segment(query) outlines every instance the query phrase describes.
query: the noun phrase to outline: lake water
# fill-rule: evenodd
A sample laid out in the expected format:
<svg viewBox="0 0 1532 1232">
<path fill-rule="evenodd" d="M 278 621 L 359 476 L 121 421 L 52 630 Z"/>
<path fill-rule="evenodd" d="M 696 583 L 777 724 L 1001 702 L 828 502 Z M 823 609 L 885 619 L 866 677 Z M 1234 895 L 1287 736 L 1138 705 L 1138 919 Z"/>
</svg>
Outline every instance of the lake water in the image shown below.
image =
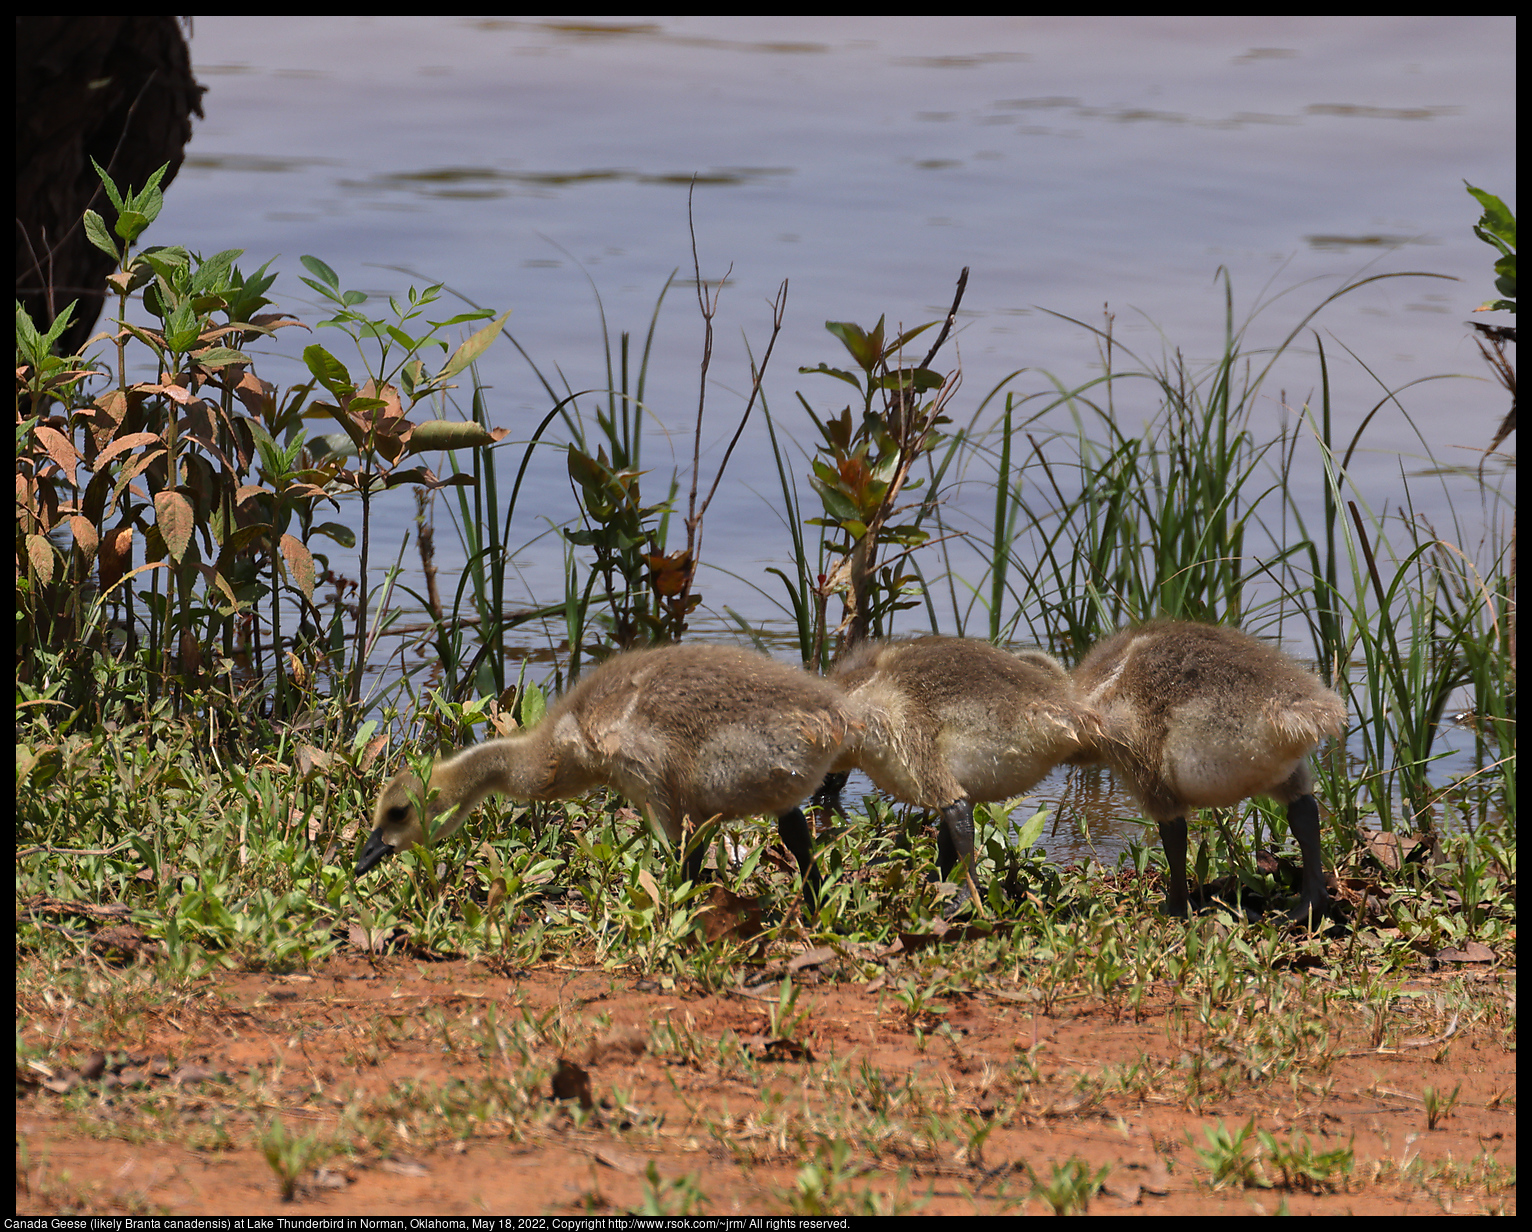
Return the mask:
<svg viewBox="0 0 1532 1232">
<path fill-rule="evenodd" d="M 719 314 L 703 456 L 709 480 L 749 387 L 745 346 L 764 348 L 775 288 L 790 281 L 786 322 L 764 387 L 778 421 L 811 449 L 794 391 L 831 410 L 845 387 L 797 368 L 843 358 L 825 320 L 918 324 L 945 312 L 960 268 L 972 267 L 957 340 L 964 381 L 953 410 L 960 423 L 1007 373 L 1018 396 L 1089 379 L 1097 359 L 1093 338 L 1041 309 L 1095 323 L 1109 304 L 1120 340 L 1154 361 L 1167 343 L 1196 361 L 1217 354 L 1223 325 L 1219 266 L 1232 275 L 1238 318 L 1283 289 L 1250 331 L 1256 345 L 1275 345 L 1312 306 L 1359 272 L 1432 271 L 1462 280 L 1387 279 L 1330 306 L 1320 317 L 1336 391 L 1337 435 L 1345 440 L 1381 396 L 1364 363 L 1394 387 L 1446 372 L 1463 377 L 1415 386 L 1376 418 L 1356 472 L 1374 509 L 1401 501 L 1401 474 L 1425 470 L 1425 443 L 1440 462 L 1473 468 L 1506 408 L 1463 322 L 1492 293 L 1492 251 L 1471 234 L 1479 212 L 1462 181 L 1515 200 L 1515 23 L 1508 17 L 707 17 L 622 19 L 198 16 L 190 44 L 207 111 L 149 242 L 246 249 L 246 270 L 277 254 L 277 302 L 313 322 L 322 314 L 298 279 L 300 254 L 321 256 L 347 285 L 382 297 L 434 280 L 511 317 L 507 328 L 541 367 L 579 389 L 606 385 L 593 281 L 612 329 L 642 334 L 667 276 L 692 272 L 686 196 L 694 174 L 696 243 L 704 278 L 729 277 Z M 774 471 L 759 418 L 747 432 L 707 524 L 704 557 L 746 580 L 703 566 L 700 630 L 722 630 L 725 605 L 754 622 L 781 620 L 764 567 L 790 558 Z M 673 288 L 660 319 L 648 401 L 672 436 L 647 439 L 646 466 L 688 461 L 702 331 L 690 286 Z M 527 363 L 501 343 L 482 362 L 494 421 L 522 440 L 549 405 Z M 560 452 L 548 449 L 531 473 L 516 519 L 519 541 L 577 516 Z M 1273 430 L 1318 384 L 1310 340 L 1270 380 L 1262 413 Z M 562 553 L 551 535 L 519 558 L 525 599 L 562 595 Z M 1443 519 L 1449 498 L 1472 523 L 1480 507 L 1470 483 L 1411 481 L 1417 505 Z M 381 508 L 373 560 L 392 560 L 415 509 L 406 493 Z M 261 375 L 289 384 L 306 378 L 296 363 L 263 355 Z M 454 580 L 463 560 L 441 520 L 437 563 Z M 274 351 L 294 357 L 312 337 L 291 329 Z M 1124 391 L 1117 405 L 1124 420 L 1153 414 Z M 317 338 L 349 361 L 337 332 Z M 1318 474 L 1294 482 L 1317 495 Z"/>
</svg>

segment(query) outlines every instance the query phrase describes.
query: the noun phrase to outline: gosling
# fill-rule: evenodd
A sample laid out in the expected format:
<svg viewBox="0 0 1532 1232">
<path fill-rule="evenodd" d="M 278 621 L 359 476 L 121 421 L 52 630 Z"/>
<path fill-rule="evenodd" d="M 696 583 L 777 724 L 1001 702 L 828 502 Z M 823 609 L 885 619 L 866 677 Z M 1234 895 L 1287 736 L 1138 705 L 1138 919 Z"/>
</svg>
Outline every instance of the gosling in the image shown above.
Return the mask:
<svg viewBox="0 0 1532 1232">
<path fill-rule="evenodd" d="M 641 809 L 648 807 L 678 853 L 682 850 L 684 823 L 775 814 L 779 833 L 798 863 L 810 909 L 816 909 L 820 883 L 801 803 L 815 789 L 858 727 L 839 691 L 819 677 L 738 648 L 697 644 L 632 651 L 609 659 L 558 700 L 533 730 L 469 747 L 434 765 L 430 774 L 432 842 L 451 835 L 484 797 L 495 792 L 518 800 L 547 801 L 576 797 L 600 785 L 612 787 Z M 417 777 L 404 769 L 386 784 L 374 809 L 374 829 L 357 859 L 356 875 L 365 874 L 388 855 L 427 841 L 414 801 L 425 796 Z M 684 869 L 692 881 L 701 873 L 702 849 L 689 856 Z"/>
<path fill-rule="evenodd" d="M 973 802 L 1005 799 L 1028 791 L 1056 765 L 1081 752 L 1099 734 L 1096 716 L 1078 700 L 1072 680 L 1060 663 L 1041 651 L 1009 653 L 981 640 L 934 636 L 910 640 L 864 643 L 845 656 L 832 670 L 831 681 L 844 689 L 864 727 L 837 759 L 835 770 L 862 769 L 879 788 L 898 799 L 939 813 L 938 867 L 944 882 L 960 867 L 961 889 L 948 908 L 949 916 L 965 905 L 973 885 Z"/>
<path fill-rule="evenodd" d="M 1310 923 L 1333 911 L 1321 862 L 1320 823 L 1308 755 L 1323 738 L 1340 736 L 1346 721 L 1344 702 L 1308 671 L 1277 650 L 1233 628 L 1165 620 L 1119 632 L 1095 646 L 1072 674 L 1083 700 L 1099 711 L 1105 727 L 1101 739 L 1075 762 L 1106 762 L 1158 826 L 1170 873 L 1165 912 L 1183 917 L 1189 908 L 1186 874 L 1187 812 L 1193 808 L 1231 806 L 1252 795 L 1265 795 L 1287 805 L 1287 821 L 1302 854 L 1301 896 L 1293 919 Z"/>
</svg>

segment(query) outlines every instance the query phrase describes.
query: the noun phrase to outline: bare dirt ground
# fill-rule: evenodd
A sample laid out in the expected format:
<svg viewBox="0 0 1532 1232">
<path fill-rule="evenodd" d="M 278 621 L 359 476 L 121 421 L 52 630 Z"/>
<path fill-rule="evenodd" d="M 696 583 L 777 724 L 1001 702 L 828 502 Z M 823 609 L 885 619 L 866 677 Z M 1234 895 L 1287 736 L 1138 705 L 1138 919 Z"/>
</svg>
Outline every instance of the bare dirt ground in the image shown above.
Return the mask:
<svg viewBox="0 0 1532 1232">
<path fill-rule="evenodd" d="M 1134 1011 L 1083 997 L 1041 1006 L 1035 996 L 953 992 L 919 1017 L 886 986 L 800 970 L 796 1030 L 775 1041 L 769 1029 L 778 986 L 702 996 L 619 973 L 558 968 L 496 974 L 480 963 L 337 958 L 312 975 L 224 974 L 145 1013 L 122 1013 L 118 1048 L 82 1048 L 73 1026 L 86 1007 L 60 994 L 18 1003 L 18 1038 L 57 1043 L 42 1060 L 17 1067 L 17 1210 L 24 1213 L 311 1214 L 577 1214 L 652 1210 L 714 1215 L 808 1212 L 1047 1213 L 1034 1187 L 1071 1159 L 1108 1174 L 1089 1211 L 1126 1214 L 1467 1214 L 1515 1210 L 1514 972 L 1426 973 L 1402 987 L 1394 1006 L 1441 1006 L 1450 981 L 1475 981 L 1475 999 L 1508 1006 L 1502 1021 L 1463 1025 L 1437 1012 L 1377 1046 L 1362 1007 L 1342 1039 L 1330 1022 L 1311 1055 L 1274 1083 L 1260 1078 L 1257 1061 L 1210 1048 L 1186 1006 L 1160 987 Z M 1289 1184 L 1267 1163 L 1262 1184 L 1216 1183 L 1204 1158 L 1209 1126 L 1239 1131 L 1250 1119 L 1285 1143 L 1299 1130 L 1319 1153 L 1351 1145 L 1355 1166 L 1307 1189 Z M 321 1163 L 298 1159 L 291 1201 L 258 1142 L 272 1134 L 330 1144 Z M 1429 1128 L 1430 1094 L 1460 1085 L 1455 1103 Z"/>
</svg>

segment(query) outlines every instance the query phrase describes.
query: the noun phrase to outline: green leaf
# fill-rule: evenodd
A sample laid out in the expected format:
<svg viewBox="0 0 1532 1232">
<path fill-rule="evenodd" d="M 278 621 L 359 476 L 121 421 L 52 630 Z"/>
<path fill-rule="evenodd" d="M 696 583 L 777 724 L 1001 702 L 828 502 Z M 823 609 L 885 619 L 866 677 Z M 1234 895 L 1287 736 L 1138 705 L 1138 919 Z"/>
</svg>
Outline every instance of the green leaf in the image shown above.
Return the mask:
<svg viewBox="0 0 1532 1232">
<path fill-rule="evenodd" d="M 929 533 L 913 527 L 899 527 L 883 530 L 881 537 L 884 541 L 910 547 L 919 547 L 928 541 L 930 537 Z"/>
<path fill-rule="evenodd" d="M 18 299 L 16 305 L 16 326 L 18 359 L 35 367 L 40 366 L 41 359 L 47 352 L 47 348 L 41 346 L 41 338 L 28 312 Z"/>
<path fill-rule="evenodd" d="M 1516 256 L 1512 254 L 1498 260 L 1495 265 L 1497 276 L 1496 285 L 1501 294 L 1513 300 L 1516 295 Z"/>
<path fill-rule="evenodd" d="M 42 338 L 43 345 L 50 351 L 71 323 L 77 302 L 72 300 L 58 314 Z"/>
<path fill-rule="evenodd" d="M 1464 181 L 1466 189 L 1484 208 L 1484 212 L 1474 230 L 1480 239 L 1496 248 L 1502 255 L 1495 261 L 1496 289 L 1503 298 L 1487 301 L 1475 308 L 1475 312 L 1503 310 L 1515 313 L 1516 267 L 1516 235 L 1514 215 L 1498 197 L 1478 189 Z"/>
<path fill-rule="evenodd" d="M 903 347 L 908 342 L 933 326 L 938 323 L 933 321 L 912 328 L 901 333 L 889 344 L 888 351 L 892 353 Z"/>
<path fill-rule="evenodd" d="M 422 387 L 423 364 L 416 358 L 407 362 L 400 371 L 399 380 L 401 390 L 407 399 L 413 403 L 417 397 L 416 389 Z M 425 396 L 423 388 L 420 396 Z"/>
<path fill-rule="evenodd" d="M 114 208 L 120 213 L 124 207 L 124 201 L 113 180 L 103 168 L 91 157 L 92 164 Z"/>
<path fill-rule="evenodd" d="M 353 392 L 355 387 L 344 364 L 319 344 L 310 344 L 303 352 L 304 361 L 315 378 L 337 399 Z"/>
<path fill-rule="evenodd" d="M 1466 189 L 1484 208 L 1484 213 L 1475 229 L 1476 234 L 1486 242 L 1498 247 L 1504 253 L 1509 254 L 1516 249 L 1516 226 L 1514 216 L 1509 209 L 1499 198 L 1473 186 L 1464 180 Z"/>
<path fill-rule="evenodd" d="M 231 276 L 234 261 L 244 253 L 243 249 L 233 249 L 220 252 L 200 262 L 191 280 L 190 289 L 194 295 L 223 295 L 235 288 Z"/>
<path fill-rule="evenodd" d="M 877 387 L 891 389 L 912 389 L 917 392 L 925 392 L 942 387 L 945 378 L 940 374 L 925 368 L 905 368 L 889 373 L 886 377 L 874 383 Z"/>
<path fill-rule="evenodd" d="M 120 213 L 114 228 L 116 234 L 130 244 L 137 239 L 148 226 L 152 219 L 137 211 L 129 209 Z"/>
<path fill-rule="evenodd" d="M 332 288 L 326 286 L 322 283 L 308 277 L 300 276 L 300 281 L 310 288 L 326 298 L 338 302 L 338 293 Z"/>
<path fill-rule="evenodd" d="M 261 459 L 262 466 L 273 482 L 278 482 L 284 468 L 284 452 L 263 425 L 254 420 L 248 420 L 247 424 Z"/>
<path fill-rule="evenodd" d="M 440 487 L 447 486 L 463 486 L 459 481 L 465 478 L 470 486 L 473 481 L 471 476 L 453 476 L 447 480 L 437 481 L 427 467 L 414 467 L 403 470 L 392 472 L 387 476 L 387 482 L 382 486 L 392 488 L 409 484 L 426 484 Z"/>
<path fill-rule="evenodd" d="M 339 288 L 338 277 L 331 267 L 316 257 L 305 255 L 300 258 L 304 267 L 332 289 L 338 292 Z"/>
<path fill-rule="evenodd" d="M 235 349 L 224 347 L 213 347 L 194 356 L 197 365 L 207 369 L 214 369 L 237 363 L 250 365 L 251 361 L 247 355 Z"/>
<path fill-rule="evenodd" d="M 313 533 L 322 534 L 348 549 L 354 548 L 356 544 L 356 533 L 352 528 L 338 523 L 327 522 L 313 526 Z"/>
<path fill-rule="evenodd" d="M 156 218 L 163 208 L 163 195 L 158 186 L 168 170 L 169 163 L 164 164 L 151 175 L 143 187 L 136 194 L 130 190 L 126 197 L 118 193 L 115 185 L 103 169 L 91 159 L 118 216 L 114 231 L 131 245 Z"/>
<path fill-rule="evenodd" d="M 511 310 L 507 310 L 463 342 L 438 374 L 437 380 L 448 378 L 462 371 L 477 359 L 498 337 Z"/>
<path fill-rule="evenodd" d="M 884 332 L 884 317 L 880 316 L 878 324 L 870 333 L 855 323 L 826 321 L 826 329 L 839 339 L 861 368 L 869 373 L 883 356 Z"/>
<path fill-rule="evenodd" d="M 418 424 L 411 433 L 408 445 L 409 453 L 477 447 L 494 443 L 497 438 L 491 431 L 472 421 L 452 420 L 430 420 Z"/>
<path fill-rule="evenodd" d="M 837 469 L 821 459 L 815 457 L 811 462 L 811 469 L 816 477 L 825 485 L 838 488 L 841 482 L 839 473 Z"/>
<path fill-rule="evenodd" d="M 167 348 L 175 352 L 188 352 L 195 346 L 200 336 L 201 322 L 190 303 L 182 303 L 165 321 L 165 336 Z"/>
<path fill-rule="evenodd" d="M 440 329 L 459 324 L 482 320 L 492 317 L 494 313 L 489 309 L 482 309 L 469 312 L 461 313 L 443 321 L 430 320 L 429 323 L 433 329 Z"/>
<path fill-rule="evenodd" d="M 160 185 L 169 168 L 168 162 L 159 167 L 156 171 L 152 173 L 149 179 L 146 183 L 142 192 L 158 191 Z"/>
<path fill-rule="evenodd" d="M 144 230 L 153 223 L 163 208 L 164 199 L 161 190 L 156 187 L 150 187 L 138 196 L 138 212 L 144 220 Z"/>
<path fill-rule="evenodd" d="M 252 274 L 246 277 L 241 274 L 236 265 L 234 273 L 235 281 L 240 284 L 244 295 L 261 295 L 273 285 L 277 277 L 275 273 L 266 273 L 274 258 L 271 258 Z"/>
<path fill-rule="evenodd" d="M 414 352 L 426 339 L 416 339 L 394 325 L 387 325 L 385 328 L 388 335 L 408 352 Z"/>
<path fill-rule="evenodd" d="M 833 376 L 852 385 L 861 393 L 863 388 L 860 379 L 847 371 L 832 368 L 821 362 L 817 367 L 799 367 L 800 374 L 824 374 Z"/>
<path fill-rule="evenodd" d="M 541 721 L 547 709 L 547 701 L 545 693 L 539 686 L 533 684 L 526 686 L 518 702 L 517 715 L 520 725 L 525 728 L 533 727 Z"/>
<path fill-rule="evenodd" d="M 91 243 L 100 250 L 112 257 L 114 261 L 120 262 L 121 255 L 102 217 L 93 210 L 86 210 L 83 219 L 85 232 Z"/>
<path fill-rule="evenodd" d="M 1015 850 L 1025 853 L 1037 844 L 1049 813 L 1046 809 L 1042 809 L 1033 815 L 1019 830 L 1013 844 Z"/>
<path fill-rule="evenodd" d="M 567 469 L 571 478 L 588 490 L 592 489 L 599 490 L 610 485 L 612 481 L 611 471 L 605 464 L 604 453 L 600 460 L 595 459 L 577 449 L 574 445 L 568 445 L 566 453 Z"/>
<path fill-rule="evenodd" d="M 824 509 L 839 525 L 849 521 L 856 521 L 860 512 L 856 505 L 841 494 L 817 479 L 810 479 L 810 484 L 820 497 Z"/>
<path fill-rule="evenodd" d="M 29 364 L 41 375 L 65 367 L 64 360 L 52 354 L 54 345 L 70 324 L 77 301 L 71 301 L 56 317 L 45 334 L 38 332 L 28 312 L 20 301 L 16 301 L 16 327 L 18 356 L 19 362 Z"/>
<path fill-rule="evenodd" d="M 164 283 L 166 293 L 173 296 L 189 289 L 189 279 L 190 255 L 185 249 L 178 246 L 170 246 L 145 249 L 134 261 L 135 267 L 141 264 L 153 270 L 154 274 Z"/>
</svg>

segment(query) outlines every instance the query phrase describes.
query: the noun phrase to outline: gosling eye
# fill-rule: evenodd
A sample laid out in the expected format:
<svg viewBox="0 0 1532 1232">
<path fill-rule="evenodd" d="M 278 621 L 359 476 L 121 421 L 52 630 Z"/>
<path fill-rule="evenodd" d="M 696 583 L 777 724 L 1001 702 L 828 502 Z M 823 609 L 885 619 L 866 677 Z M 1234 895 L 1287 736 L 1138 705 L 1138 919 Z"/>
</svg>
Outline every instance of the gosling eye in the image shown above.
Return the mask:
<svg viewBox="0 0 1532 1232">
<path fill-rule="evenodd" d="M 401 824 L 406 820 L 409 814 L 409 805 L 399 805 L 388 808 L 385 812 L 385 818 L 391 824 Z"/>
</svg>

